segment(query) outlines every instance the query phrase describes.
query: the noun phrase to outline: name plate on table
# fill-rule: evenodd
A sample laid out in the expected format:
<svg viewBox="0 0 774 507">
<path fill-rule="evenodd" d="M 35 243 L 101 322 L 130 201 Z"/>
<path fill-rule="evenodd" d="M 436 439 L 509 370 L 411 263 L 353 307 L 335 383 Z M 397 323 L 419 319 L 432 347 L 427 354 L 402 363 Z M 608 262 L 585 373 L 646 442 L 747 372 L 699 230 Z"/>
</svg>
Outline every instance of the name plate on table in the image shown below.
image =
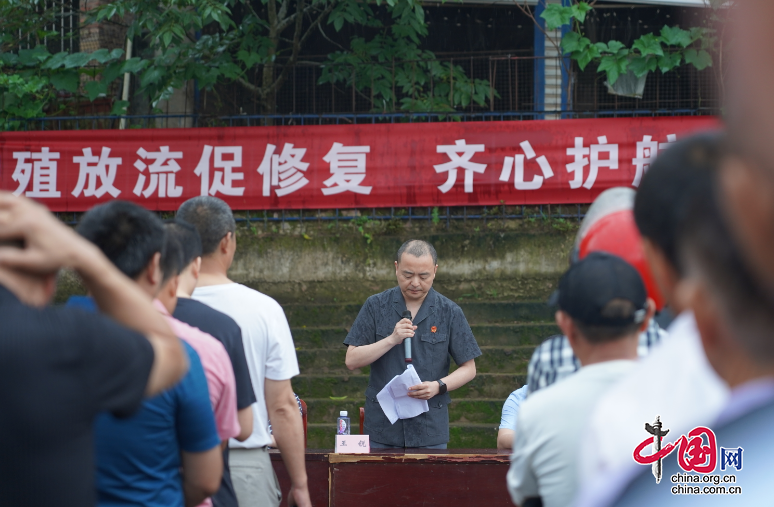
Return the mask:
<svg viewBox="0 0 774 507">
<path fill-rule="evenodd" d="M 370 453 L 370 442 L 369 435 L 336 435 L 335 449 L 335 453 L 344 454 L 365 454 Z"/>
</svg>

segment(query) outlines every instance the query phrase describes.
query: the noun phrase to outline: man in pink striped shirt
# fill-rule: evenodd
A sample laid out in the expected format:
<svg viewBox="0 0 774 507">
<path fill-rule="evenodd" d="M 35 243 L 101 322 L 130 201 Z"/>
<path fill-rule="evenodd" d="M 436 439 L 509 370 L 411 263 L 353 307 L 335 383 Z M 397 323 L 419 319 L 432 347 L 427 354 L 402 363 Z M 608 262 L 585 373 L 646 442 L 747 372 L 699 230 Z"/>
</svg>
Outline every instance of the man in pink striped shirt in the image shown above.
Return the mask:
<svg viewBox="0 0 774 507">
<path fill-rule="evenodd" d="M 237 415 L 236 392 L 236 383 L 231 361 L 222 343 L 210 335 L 172 317 L 177 301 L 178 276 L 184 267 L 183 254 L 180 244 L 167 238 L 161 264 L 175 268 L 175 275 L 169 278 L 154 300 L 154 305 L 166 318 L 168 323 L 176 335 L 190 345 L 200 357 L 207 381 L 210 399 L 215 419 L 217 431 L 223 445 L 227 445 L 229 438 L 240 436 L 241 430 Z M 200 506 L 211 506 L 212 502 L 208 497 Z"/>
<path fill-rule="evenodd" d="M 176 319 L 170 315 L 170 310 L 174 310 L 176 299 L 167 298 L 166 287 L 154 302 L 154 306 L 166 317 L 168 323 L 176 335 L 187 343 L 199 354 L 207 381 L 218 434 L 223 442 L 227 442 L 229 438 L 233 438 L 239 435 L 240 427 L 237 417 L 235 380 L 232 365 L 223 345 L 209 334 Z"/>
</svg>

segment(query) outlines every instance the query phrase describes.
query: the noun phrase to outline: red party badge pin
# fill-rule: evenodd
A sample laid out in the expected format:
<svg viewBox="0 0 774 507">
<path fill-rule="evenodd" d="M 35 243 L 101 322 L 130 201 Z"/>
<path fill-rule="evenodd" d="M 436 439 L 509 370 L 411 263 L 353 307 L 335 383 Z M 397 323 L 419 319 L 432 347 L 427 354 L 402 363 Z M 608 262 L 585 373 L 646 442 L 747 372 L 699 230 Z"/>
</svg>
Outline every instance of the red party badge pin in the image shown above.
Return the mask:
<svg viewBox="0 0 774 507">
<path fill-rule="evenodd" d="M 432 325 L 431 330 L 432 333 L 436 333 L 437 329 L 437 327 Z"/>
</svg>

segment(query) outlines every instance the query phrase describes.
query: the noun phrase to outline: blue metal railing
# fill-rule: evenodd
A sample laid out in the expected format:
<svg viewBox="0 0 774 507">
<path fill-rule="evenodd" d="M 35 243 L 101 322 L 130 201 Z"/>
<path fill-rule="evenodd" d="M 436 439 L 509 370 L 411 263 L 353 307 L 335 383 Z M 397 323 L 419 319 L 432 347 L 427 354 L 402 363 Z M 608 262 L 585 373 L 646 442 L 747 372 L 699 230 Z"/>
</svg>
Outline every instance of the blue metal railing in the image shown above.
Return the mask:
<svg viewBox="0 0 774 507">
<path fill-rule="evenodd" d="M 589 204 L 564 204 L 562 205 L 508 205 L 471 207 L 465 206 L 386 208 L 363 208 L 348 210 L 339 209 L 253 210 L 235 211 L 235 222 L 251 225 L 263 223 L 266 230 L 269 223 L 335 222 L 358 222 L 400 220 L 411 221 L 425 221 L 437 224 L 443 223 L 449 229 L 452 221 L 483 220 L 484 226 L 490 221 L 518 219 L 539 220 L 566 220 L 581 221 Z M 61 212 L 56 214 L 63 222 L 76 226 L 82 213 Z M 175 213 L 162 211 L 157 213 L 163 218 L 171 218 Z"/>
<path fill-rule="evenodd" d="M 476 211 L 469 213 L 468 206 L 450 207 L 420 207 L 398 208 L 398 214 L 395 207 L 387 208 L 371 208 L 372 214 L 368 214 L 366 209 L 360 209 L 349 215 L 343 215 L 339 209 L 334 209 L 332 215 L 323 215 L 321 210 L 297 210 L 298 216 L 288 215 L 286 210 L 274 211 L 263 211 L 257 216 L 253 212 L 247 211 L 244 217 L 236 217 L 237 222 L 263 222 L 266 229 L 269 222 L 335 221 L 370 220 L 420 220 L 438 224 L 444 222 L 448 230 L 452 220 L 483 220 L 485 226 L 488 221 L 515 219 L 556 219 L 581 221 L 588 205 L 574 204 L 559 205 L 549 205 L 527 206 L 526 205 L 514 206 L 471 207 Z M 426 210 L 425 214 L 418 214 L 416 210 Z M 518 208 L 518 212 L 514 213 L 512 208 Z"/>
<path fill-rule="evenodd" d="M 572 111 L 433 112 L 355 113 L 245 115 L 227 116 L 209 116 L 194 114 L 105 116 L 84 116 L 48 117 L 29 119 L 17 119 L 20 130 L 70 130 L 93 129 L 118 129 L 120 120 L 125 119 L 130 128 L 175 128 L 224 126 L 301 125 L 361 124 L 469 121 L 516 121 L 541 119 L 552 115 L 563 119 L 635 117 L 715 115 L 720 112 L 712 107 L 693 109 L 624 110 Z"/>
</svg>

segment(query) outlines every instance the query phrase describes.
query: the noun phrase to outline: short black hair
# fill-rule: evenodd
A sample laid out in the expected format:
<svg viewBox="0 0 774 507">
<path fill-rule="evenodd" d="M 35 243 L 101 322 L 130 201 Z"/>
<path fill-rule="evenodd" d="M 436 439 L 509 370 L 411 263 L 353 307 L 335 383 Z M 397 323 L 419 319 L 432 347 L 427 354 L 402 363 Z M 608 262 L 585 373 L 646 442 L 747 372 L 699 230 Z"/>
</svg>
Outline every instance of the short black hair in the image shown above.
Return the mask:
<svg viewBox="0 0 774 507">
<path fill-rule="evenodd" d="M 96 245 L 119 270 L 131 279 L 136 279 L 148 265 L 154 255 L 158 252 L 164 257 L 166 232 L 160 218 L 150 211 L 130 202 L 115 200 L 95 207 L 83 215 L 77 227 L 77 232 L 83 237 Z"/>
<path fill-rule="evenodd" d="M 215 252 L 221 240 L 230 232 L 235 234 L 236 224 L 231 209 L 223 200 L 210 196 L 200 196 L 185 201 L 179 208 L 176 217 L 194 226 L 199 233 L 202 246 L 202 255 L 206 256 Z"/>
<path fill-rule="evenodd" d="M 194 260 L 198 257 L 202 256 L 202 245 L 200 235 L 194 226 L 180 219 L 173 219 L 165 221 L 165 226 L 169 239 L 179 244 L 181 249 L 182 257 L 182 266 L 180 272 L 184 269 Z"/>
<path fill-rule="evenodd" d="M 750 357 L 765 364 L 770 364 L 774 359 L 774 342 L 771 338 L 771 330 L 774 326 L 774 303 L 753 272 L 746 263 L 720 207 L 717 175 L 701 185 L 691 201 L 684 225 L 680 230 L 679 253 L 684 264 L 706 282 L 719 303 L 721 313 L 733 332 L 734 338 Z"/>
<path fill-rule="evenodd" d="M 184 255 L 182 246 L 180 242 L 169 234 L 168 230 L 165 239 L 165 245 L 164 252 L 161 256 L 160 261 L 160 268 L 162 275 L 162 284 L 174 276 L 179 275 L 186 266 L 183 259 Z"/>
<path fill-rule="evenodd" d="M 433 260 L 433 264 L 437 266 L 437 254 L 432 244 L 423 240 L 413 239 L 404 242 L 398 250 L 396 256 L 396 260 L 399 264 L 403 253 L 407 253 L 416 257 L 421 257 L 425 255 L 430 255 Z"/>
<path fill-rule="evenodd" d="M 678 233 L 687 212 L 687 205 L 697 185 L 709 179 L 727 154 L 725 136 L 720 133 L 706 133 L 693 136 L 677 142 L 658 155 L 643 178 L 635 198 L 633 211 L 636 224 L 642 236 L 647 238 L 662 250 L 667 259 L 681 275 L 683 271 L 677 251 Z"/>
</svg>

